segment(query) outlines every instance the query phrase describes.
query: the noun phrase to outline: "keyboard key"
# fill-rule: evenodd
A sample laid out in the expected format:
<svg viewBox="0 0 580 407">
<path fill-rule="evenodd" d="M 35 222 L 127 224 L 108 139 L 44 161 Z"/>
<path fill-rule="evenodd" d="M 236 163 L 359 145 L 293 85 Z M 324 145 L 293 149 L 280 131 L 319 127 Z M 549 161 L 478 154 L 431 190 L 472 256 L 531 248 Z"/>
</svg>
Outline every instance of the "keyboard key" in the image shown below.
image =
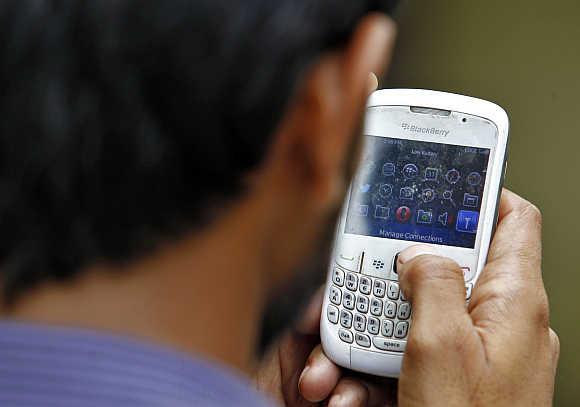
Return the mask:
<svg viewBox="0 0 580 407">
<path fill-rule="evenodd" d="M 357 344 L 364 347 L 370 347 L 371 343 L 370 339 L 367 335 L 360 333 L 355 333 L 355 339 Z"/>
<path fill-rule="evenodd" d="M 346 277 L 346 288 L 352 291 L 356 291 L 358 286 L 358 277 L 356 274 L 352 273 L 348 273 Z"/>
<path fill-rule="evenodd" d="M 386 290 L 386 283 L 384 280 L 376 279 L 374 282 L 373 294 L 377 297 L 381 298 L 384 297 Z"/>
<path fill-rule="evenodd" d="M 380 327 L 380 323 L 379 319 L 373 317 L 369 317 L 368 319 L 367 326 L 367 330 L 370 334 L 375 335 L 379 334 Z"/>
<path fill-rule="evenodd" d="M 406 345 L 406 341 L 398 341 L 390 339 L 386 339 L 381 337 L 373 337 L 373 345 L 377 348 L 381 350 L 393 352 L 404 352 Z"/>
<path fill-rule="evenodd" d="M 355 306 L 355 295 L 352 293 L 347 291 L 347 292 L 344 293 L 344 297 L 343 302 L 344 307 L 348 309 L 353 310 Z"/>
<path fill-rule="evenodd" d="M 405 302 L 400 304 L 399 305 L 398 307 L 397 318 L 401 320 L 406 320 L 410 317 L 411 311 L 411 307 L 409 303 Z"/>
<path fill-rule="evenodd" d="M 389 318 L 395 318 L 397 309 L 397 304 L 393 301 L 387 301 L 385 302 L 384 311 L 384 315 Z"/>
<path fill-rule="evenodd" d="M 377 316 L 381 316 L 381 315 L 383 311 L 383 304 L 382 300 L 377 299 L 373 298 L 370 303 L 370 308 L 371 314 Z"/>
<path fill-rule="evenodd" d="M 365 276 L 364 276 L 360 278 L 359 289 L 359 291 L 364 294 L 368 295 L 371 293 L 372 283 L 371 279 Z"/>
<path fill-rule="evenodd" d="M 353 341 L 353 334 L 349 331 L 342 329 L 340 329 L 339 332 L 339 338 L 343 341 L 347 343 L 352 343 Z"/>
<path fill-rule="evenodd" d="M 334 324 L 338 323 L 339 316 L 339 312 L 338 308 L 334 306 L 329 304 L 327 307 L 327 317 L 330 322 Z"/>
<path fill-rule="evenodd" d="M 339 268 L 335 267 L 333 271 L 333 277 L 332 279 L 335 285 L 342 287 L 344 285 L 344 281 L 345 275 L 344 271 L 340 270 Z"/>
<path fill-rule="evenodd" d="M 360 332 L 364 332 L 366 328 L 366 317 L 360 314 L 356 314 L 354 318 L 354 329 Z"/>
<path fill-rule="evenodd" d="M 352 313 L 346 310 L 342 310 L 340 314 L 340 325 L 346 328 L 351 328 L 352 324 Z"/>
<path fill-rule="evenodd" d="M 369 301 L 368 297 L 360 295 L 358 296 L 357 297 L 356 304 L 356 308 L 359 312 L 366 313 L 368 312 L 369 306 Z"/>
<path fill-rule="evenodd" d="M 340 305 L 342 294 L 341 290 L 335 286 L 331 286 L 329 294 L 329 298 L 331 302 L 337 305 Z"/>
<path fill-rule="evenodd" d="M 399 298 L 399 287 L 398 283 L 392 282 L 390 282 L 388 288 L 387 295 L 389 299 L 396 300 Z"/>
<path fill-rule="evenodd" d="M 391 337 L 393 334 L 394 329 L 394 325 L 393 321 L 389 320 L 382 320 L 381 334 L 386 337 Z"/>
<path fill-rule="evenodd" d="M 397 338 L 402 339 L 406 337 L 408 332 L 408 322 L 404 321 L 398 321 L 396 325 L 394 334 L 395 338 Z"/>
</svg>

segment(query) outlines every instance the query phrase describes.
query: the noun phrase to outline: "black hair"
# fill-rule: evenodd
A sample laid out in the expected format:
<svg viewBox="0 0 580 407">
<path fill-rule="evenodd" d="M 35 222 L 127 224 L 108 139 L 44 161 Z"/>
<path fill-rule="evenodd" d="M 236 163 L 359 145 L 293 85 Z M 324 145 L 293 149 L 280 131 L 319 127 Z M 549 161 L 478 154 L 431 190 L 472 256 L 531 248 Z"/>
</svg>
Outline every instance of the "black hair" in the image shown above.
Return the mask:
<svg viewBox="0 0 580 407">
<path fill-rule="evenodd" d="M 165 239 L 172 239 L 210 220 L 217 205 L 224 205 L 243 190 L 242 176 L 262 162 L 272 134 L 303 72 L 323 51 L 342 46 L 362 16 L 374 10 L 389 12 L 395 1 L 331 0 L 3 0 L 0 4 L 0 275 L 7 304 L 33 285 L 46 280 L 68 279 L 85 267 L 100 262 L 124 262 L 145 254 Z"/>
</svg>

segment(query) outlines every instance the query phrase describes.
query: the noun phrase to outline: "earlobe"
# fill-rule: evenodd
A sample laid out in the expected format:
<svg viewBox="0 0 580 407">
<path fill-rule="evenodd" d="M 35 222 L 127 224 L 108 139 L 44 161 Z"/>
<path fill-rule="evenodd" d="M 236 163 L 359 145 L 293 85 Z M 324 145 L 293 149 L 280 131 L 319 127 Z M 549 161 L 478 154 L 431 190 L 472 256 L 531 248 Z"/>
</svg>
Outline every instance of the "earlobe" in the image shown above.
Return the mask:
<svg viewBox="0 0 580 407">
<path fill-rule="evenodd" d="M 381 14 L 371 14 L 363 19 L 355 31 L 344 53 L 344 82 L 352 102 L 361 100 L 366 101 L 369 71 L 381 77 L 388 68 L 391 59 L 396 37 L 396 24 L 388 17 Z"/>
</svg>

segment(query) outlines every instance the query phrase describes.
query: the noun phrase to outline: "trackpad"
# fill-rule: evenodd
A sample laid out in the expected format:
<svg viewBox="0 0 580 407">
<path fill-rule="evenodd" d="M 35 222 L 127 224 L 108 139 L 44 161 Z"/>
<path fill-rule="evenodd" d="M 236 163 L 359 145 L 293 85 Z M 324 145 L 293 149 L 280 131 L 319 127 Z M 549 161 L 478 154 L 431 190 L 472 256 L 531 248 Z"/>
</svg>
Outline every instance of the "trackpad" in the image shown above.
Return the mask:
<svg viewBox="0 0 580 407">
<path fill-rule="evenodd" d="M 389 377 L 398 377 L 400 372 L 403 356 L 402 354 L 386 354 L 370 351 L 363 350 L 352 347 L 351 350 L 351 366 L 352 370 L 365 371 L 372 374 Z"/>
</svg>

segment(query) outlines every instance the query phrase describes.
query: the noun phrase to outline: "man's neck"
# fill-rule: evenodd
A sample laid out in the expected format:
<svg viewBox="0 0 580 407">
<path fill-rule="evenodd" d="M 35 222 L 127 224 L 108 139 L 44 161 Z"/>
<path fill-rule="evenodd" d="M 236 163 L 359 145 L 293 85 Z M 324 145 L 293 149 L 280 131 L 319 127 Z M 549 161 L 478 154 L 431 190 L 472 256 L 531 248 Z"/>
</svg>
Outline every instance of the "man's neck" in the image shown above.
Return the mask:
<svg viewBox="0 0 580 407">
<path fill-rule="evenodd" d="M 28 293 L 12 308 L 3 312 L 7 317 L 35 322 L 91 328 L 135 336 L 176 348 L 189 353 L 208 356 L 244 371 L 250 369 L 265 294 L 263 254 L 265 249 L 260 240 L 265 234 L 255 230 L 256 225 L 249 222 L 256 214 L 248 207 L 248 214 L 241 207 L 202 233 L 167 247 L 162 247 L 152 256 L 127 266 L 95 266 L 84 272 L 76 279 L 67 284 L 47 283 Z"/>
</svg>

